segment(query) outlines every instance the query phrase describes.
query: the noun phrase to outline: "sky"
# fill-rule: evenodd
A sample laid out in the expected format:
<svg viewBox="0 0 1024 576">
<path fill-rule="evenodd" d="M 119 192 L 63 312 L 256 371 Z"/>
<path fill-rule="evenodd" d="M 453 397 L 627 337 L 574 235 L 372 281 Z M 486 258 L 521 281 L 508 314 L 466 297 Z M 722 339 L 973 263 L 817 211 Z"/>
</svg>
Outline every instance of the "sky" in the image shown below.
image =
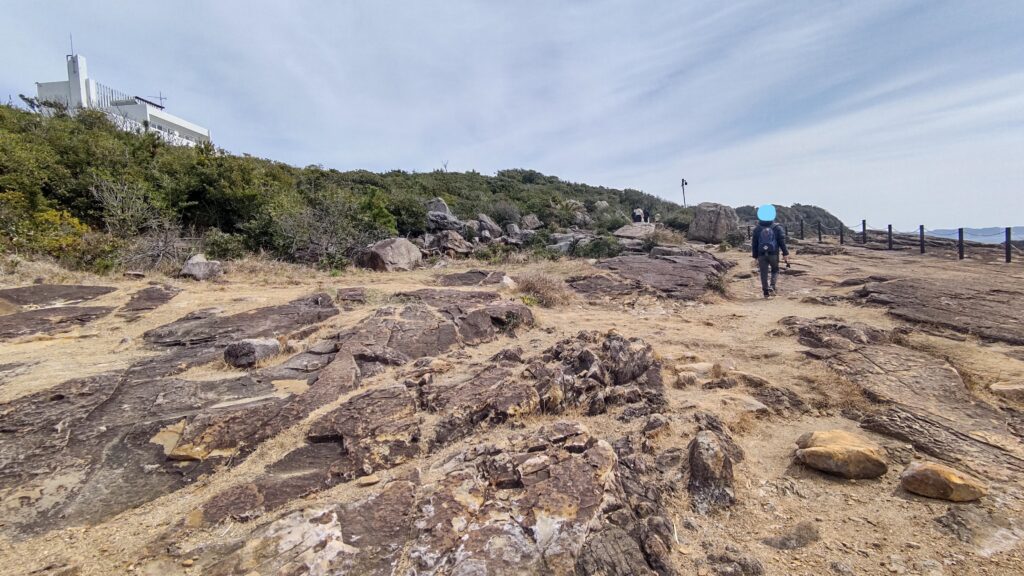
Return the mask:
<svg viewBox="0 0 1024 576">
<path fill-rule="evenodd" d="M 219 147 L 302 166 L 316 164 L 336 169 L 477 171 L 488 175 L 505 168 L 529 168 L 576 182 L 642 190 L 681 203 L 680 178 L 687 179 L 687 202 L 819 204 L 852 225 L 865 218 L 873 228 L 893 224 L 897 229 L 1024 225 L 1024 1 L 848 0 L 713 2 L 572 0 L 468 1 L 226 1 L 121 2 L 0 0 L 0 98 L 34 95 L 34 82 L 64 80 L 70 33 L 96 81 L 139 96 L 166 95 L 167 111 L 209 128 Z"/>
</svg>

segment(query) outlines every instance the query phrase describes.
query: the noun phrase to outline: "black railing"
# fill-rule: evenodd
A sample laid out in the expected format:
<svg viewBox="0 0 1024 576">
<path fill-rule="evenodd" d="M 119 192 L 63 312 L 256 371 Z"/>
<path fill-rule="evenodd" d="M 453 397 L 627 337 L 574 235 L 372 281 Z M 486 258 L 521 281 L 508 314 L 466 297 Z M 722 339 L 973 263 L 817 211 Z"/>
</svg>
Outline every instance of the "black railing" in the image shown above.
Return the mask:
<svg viewBox="0 0 1024 576">
<path fill-rule="evenodd" d="M 928 230 L 921 224 L 916 231 L 895 231 L 890 223 L 884 229 L 873 229 L 868 227 L 866 219 L 860 222 L 860 235 L 853 232 L 857 228 L 840 223 L 837 227 L 827 226 L 820 220 L 814 222 L 817 232 L 817 243 L 825 243 L 827 237 L 837 237 L 840 245 L 847 245 L 847 232 L 849 232 L 853 241 L 866 246 L 869 242 L 869 232 L 883 235 L 886 250 L 897 250 L 894 238 L 902 238 L 901 246 L 908 246 L 906 239 L 915 237 L 920 253 L 925 254 L 927 245 L 936 243 L 955 242 L 958 261 L 966 258 L 966 247 L 970 246 L 976 249 L 1002 246 L 1004 250 L 1004 261 L 1011 264 L 1014 250 L 1011 226 L 995 232 L 970 234 L 970 238 L 966 239 L 964 228 L 958 228 L 956 240 L 944 235 L 936 235 L 934 230 Z M 805 240 L 806 224 L 804 220 L 790 222 L 779 222 L 787 232 L 791 230 L 799 230 L 799 240 Z M 993 243 L 973 241 L 978 238 L 989 238 L 1003 235 L 1003 242 Z M 747 226 L 747 234 L 748 240 L 752 233 L 752 226 Z"/>
</svg>

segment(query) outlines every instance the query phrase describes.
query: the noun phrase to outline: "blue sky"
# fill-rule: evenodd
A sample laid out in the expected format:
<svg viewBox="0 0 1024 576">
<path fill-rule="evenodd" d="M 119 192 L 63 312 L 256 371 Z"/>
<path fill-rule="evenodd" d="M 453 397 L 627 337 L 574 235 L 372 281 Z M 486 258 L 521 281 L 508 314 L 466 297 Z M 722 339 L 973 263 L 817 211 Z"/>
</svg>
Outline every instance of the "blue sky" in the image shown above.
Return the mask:
<svg viewBox="0 0 1024 576">
<path fill-rule="evenodd" d="M 164 91 L 169 111 L 210 128 L 219 147 L 301 165 L 316 164 L 342 169 L 427 171 L 442 167 L 491 173 L 503 168 L 527 167 L 575 181 L 640 189 L 680 202 L 679 178 L 688 179 L 687 200 L 745 204 L 802 202 L 824 206 L 851 224 L 865 218 L 874 226 L 915 227 L 998 226 L 1024 223 L 1024 1 L 875 1 L 653 2 L 568 1 L 166 2 L 3 2 L 0 30 L 0 97 L 34 92 L 34 82 L 63 79 L 69 32 L 74 34 L 76 51 L 87 57 L 91 76 L 106 84 L 144 97 Z"/>
</svg>

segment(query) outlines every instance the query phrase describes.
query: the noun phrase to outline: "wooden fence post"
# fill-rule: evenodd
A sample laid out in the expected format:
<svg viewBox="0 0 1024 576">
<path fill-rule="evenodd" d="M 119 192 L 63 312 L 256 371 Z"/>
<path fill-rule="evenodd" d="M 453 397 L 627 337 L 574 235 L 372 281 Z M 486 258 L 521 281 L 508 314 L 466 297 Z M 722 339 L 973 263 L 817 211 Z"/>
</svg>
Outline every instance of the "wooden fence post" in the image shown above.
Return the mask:
<svg viewBox="0 0 1024 576">
<path fill-rule="evenodd" d="M 804 221 L 802 218 L 800 221 L 800 239 L 803 240 L 805 239 L 805 234 Z"/>
<path fill-rule="evenodd" d="M 923 254 L 925 253 L 925 230 L 924 225 L 920 225 L 919 227 L 920 249 L 920 253 Z"/>
<path fill-rule="evenodd" d="M 964 249 L 964 230 L 962 227 L 958 229 L 958 259 L 963 260 L 965 256 Z"/>
<path fill-rule="evenodd" d="M 841 221 L 840 223 L 839 231 L 839 235 L 840 243 L 841 245 L 845 243 L 845 235 L 844 230 L 845 226 Z"/>
<path fill-rule="evenodd" d="M 893 240 L 892 225 L 890 224 L 888 225 L 887 242 L 888 246 L 888 250 L 892 250 L 893 248 Z"/>
<path fill-rule="evenodd" d="M 866 245 L 867 241 L 867 235 L 866 220 L 862 220 L 862 244 Z"/>
<path fill-rule="evenodd" d="M 747 239 L 751 239 L 752 235 L 752 231 L 751 226 L 747 226 Z"/>
<path fill-rule="evenodd" d="M 819 220 L 817 224 L 818 238 L 818 243 L 822 243 L 823 242 L 822 235 L 822 224 L 820 220 Z"/>
<path fill-rule="evenodd" d="M 1012 259 L 1011 253 L 1012 249 L 1011 238 L 1011 227 L 1005 227 L 1005 262 L 1010 263 Z"/>
</svg>

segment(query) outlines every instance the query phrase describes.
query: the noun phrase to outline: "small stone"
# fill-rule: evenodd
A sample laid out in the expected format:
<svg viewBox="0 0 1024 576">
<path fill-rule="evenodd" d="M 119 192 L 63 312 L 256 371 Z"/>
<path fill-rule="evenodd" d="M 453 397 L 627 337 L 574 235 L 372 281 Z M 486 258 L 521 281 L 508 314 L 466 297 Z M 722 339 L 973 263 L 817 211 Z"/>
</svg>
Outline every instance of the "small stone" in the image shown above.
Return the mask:
<svg viewBox="0 0 1024 576">
<path fill-rule="evenodd" d="M 194 565 L 195 563 L 196 562 L 192 559 L 186 559 L 180 562 L 181 566 L 186 567 L 190 567 Z"/>
<path fill-rule="evenodd" d="M 374 474 L 369 475 L 360 477 L 356 480 L 356 484 L 362 487 L 371 486 L 379 483 L 381 479 L 378 475 Z"/>
<path fill-rule="evenodd" d="M 930 462 L 916 461 L 907 466 L 901 475 L 901 486 L 909 492 L 931 498 L 941 499 L 956 502 L 967 502 L 977 500 L 986 494 L 986 488 L 982 482 L 947 466 Z"/>
<path fill-rule="evenodd" d="M 675 388 L 679 389 L 683 389 L 696 386 L 698 382 L 698 378 L 696 373 L 689 371 L 683 371 L 678 374 L 675 383 Z"/>
<path fill-rule="evenodd" d="M 796 443 L 799 448 L 795 454 L 796 461 L 820 471 L 850 479 L 861 479 L 876 478 L 887 472 L 887 457 L 883 448 L 861 436 L 841 430 L 807 432 L 797 439 Z"/>
<path fill-rule="evenodd" d="M 643 434 L 649 438 L 654 438 L 660 435 L 669 429 L 670 424 L 667 418 L 660 414 L 656 413 L 649 416 L 642 430 Z"/>
</svg>

